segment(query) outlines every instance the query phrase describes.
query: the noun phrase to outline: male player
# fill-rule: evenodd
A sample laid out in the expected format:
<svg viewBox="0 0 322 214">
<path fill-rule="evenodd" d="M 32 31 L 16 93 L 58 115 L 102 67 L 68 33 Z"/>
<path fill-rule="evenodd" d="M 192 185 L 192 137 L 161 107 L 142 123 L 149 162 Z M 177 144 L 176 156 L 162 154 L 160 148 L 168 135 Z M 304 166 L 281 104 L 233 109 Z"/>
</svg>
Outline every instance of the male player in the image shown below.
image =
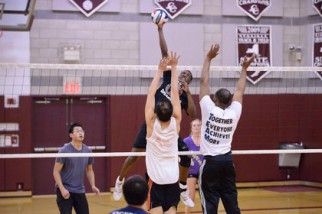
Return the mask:
<svg viewBox="0 0 322 214">
<path fill-rule="evenodd" d="M 231 152 L 231 146 L 234 132 L 236 128 L 241 115 L 243 98 L 246 85 L 246 77 L 247 69 L 255 58 L 255 53 L 249 58 L 245 57 L 242 63 L 242 70 L 233 96 L 228 89 L 222 88 L 216 91 L 213 101 L 210 97 L 209 76 L 209 71 L 211 60 L 218 55 L 220 45 L 216 44 L 211 47 L 204 61 L 201 77 L 199 98 L 202 116 L 201 141 L 201 149 L 204 159 L 199 172 L 199 182 L 202 208 L 204 213 L 217 214 L 219 199 L 221 199 L 227 214 L 240 214 L 240 210 L 238 206 L 236 183 L 236 174 Z"/>
<path fill-rule="evenodd" d="M 188 116 L 190 116 L 193 120 L 196 116 L 196 108 L 188 86 L 192 80 L 192 76 L 191 71 L 185 70 L 180 73 L 178 78 L 180 87 L 179 90 L 181 108 L 185 110 Z M 188 174 L 191 161 L 191 156 L 182 155 L 180 158 L 179 167 L 180 173 L 179 178 L 180 184 L 181 198 L 185 205 L 190 207 L 194 207 L 194 203 L 188 196 L 186 181 L 187 181 Z M 124 162 L 120 173 L 115 183 L 115 188 L 113 194 L 114 199 L 117 201 L 122 197 L 122 186 L 124 182 L 124 178 L 139 158 L 138 156 L 129 156 Z M 161 85 L 156 92 L 155 99 L 156 102 L 161 99 L 165 98 L 170 99 L 171 87 L 171 70 L 167 70 L 169 71 L 163 72 L 163 81 Z M 131 152 L 144 152 L 146 148 L 146 126 L 145 121 L 142 126 L 132 147 Z M 162 58 L 168 57 L 168 51 L 167 44 L 163 32 L 163 24 L 158 26 L 159 43 L 161 50 Z M 178 139 L 178 151 L 189 151 L 189 149 L 180 137 Z"/>
</svg>

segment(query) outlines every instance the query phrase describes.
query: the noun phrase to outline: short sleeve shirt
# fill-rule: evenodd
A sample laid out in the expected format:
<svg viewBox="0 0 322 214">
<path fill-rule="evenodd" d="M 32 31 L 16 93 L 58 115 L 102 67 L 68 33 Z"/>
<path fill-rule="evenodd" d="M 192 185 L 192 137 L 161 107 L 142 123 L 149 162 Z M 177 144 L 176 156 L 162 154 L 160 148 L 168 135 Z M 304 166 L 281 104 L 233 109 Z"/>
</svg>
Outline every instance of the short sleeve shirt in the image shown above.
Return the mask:
<svg viewBox="0 0 322 214">
<path fill-rule="evenodd" d="M 84 185 L 83 182 L 87 166 L 93 164 L 94 160 L 93 157 L 57 157 L 55 161 L 61 163 L 64 165 L 60 173 L 64 187 L 70 192 L 75 193 L 84 193 L 85 191 Z M 77 150 L 73 147 L 71 143 L 66 143 L 59 151 L 59 153 L 88 153 L 93 152 L 84 144 L 82 144 L 82 148 L 81 150 Z"/>
<path fill-rule="evenodd" d="M 189 170 L 189 174 L 196 175 L 198 175 L 200 166 L 201 166 L 203 160 L 203 156 L 201 155 L 197 155 L 195 154 L 191 156 L 191 164 Z M 200 151 L 200 146 L 197 146 L 193 141 L 192 137 L 190 136 L 183 140 L 188 147 L 190 151 Z"/>
<path fill-rule="evenodd" d="M 230 151 L 234 133 L 241 115 L 242 107 L 241 102 L 233 101 L 230 106 L 225 109 L 218 108 L 211 99 L 209 95 L 205 95 L 200 101 L 200 104 L 202 116 L 201 139 L 202 139 L 201 148 L 203 155 L 207 155 L 214 156 L 224 154 Z"/>
</svg>

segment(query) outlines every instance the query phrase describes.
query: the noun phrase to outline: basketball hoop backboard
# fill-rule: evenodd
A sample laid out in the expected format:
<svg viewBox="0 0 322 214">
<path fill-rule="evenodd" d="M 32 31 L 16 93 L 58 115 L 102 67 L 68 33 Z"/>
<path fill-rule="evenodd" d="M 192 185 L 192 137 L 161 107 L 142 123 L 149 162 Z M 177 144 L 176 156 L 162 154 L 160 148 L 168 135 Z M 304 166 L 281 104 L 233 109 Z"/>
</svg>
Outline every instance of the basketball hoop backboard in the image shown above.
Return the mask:
<svg viewBox="0 0 322 214">
<path fill-rule="evenodd" d="M 36 0 L 0 0 L 0 29 L 2 29 L 2 31 L 29 31 L 31 27 L 33 19 L 34 8 L 35 6 Z"/>
</svg>

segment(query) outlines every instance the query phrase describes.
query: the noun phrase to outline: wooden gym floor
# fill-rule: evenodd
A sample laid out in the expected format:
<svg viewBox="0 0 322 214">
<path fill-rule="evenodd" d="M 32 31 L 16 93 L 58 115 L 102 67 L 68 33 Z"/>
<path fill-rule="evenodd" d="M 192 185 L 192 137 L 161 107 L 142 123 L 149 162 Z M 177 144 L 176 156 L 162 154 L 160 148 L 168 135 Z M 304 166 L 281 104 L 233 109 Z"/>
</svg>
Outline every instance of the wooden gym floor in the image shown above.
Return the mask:
<svg viewBox="0 0 322 214">
<path fill-rule="evenodd" d="M 258 187 L 256 188 L 239 188 L 239 205 L 243 214 L 314 214 L 322 214 L 322 187 L 311 187 L 299 185 L 293 185 L 291 186 Z M 14 214 L 18 213 L 31 214 L 54 214 L 58 213 L 54 195 L 49 196 L 17 197 L 4 197 L 0 198 L 0 214 Z M 91 214 L 107 214 L 111 211 L 125 206 L 125 202 L 123 199 L 119 202 L 115 202 L 112 197 L 111 193 L 104 193 L 99 196 L 88 194 L 88 198 Z M 192 213 L 196 214 L 201 213 L 201 208 L 199 196 L 197 193 L 195 202 L 196 206 L 192 209 Z M 178 213 L 184 213 L 184 207 L 181 201 L 178 208 Z M 222 205 L 220 203 L 219 213 L 225 213 Z"/>
</svg>

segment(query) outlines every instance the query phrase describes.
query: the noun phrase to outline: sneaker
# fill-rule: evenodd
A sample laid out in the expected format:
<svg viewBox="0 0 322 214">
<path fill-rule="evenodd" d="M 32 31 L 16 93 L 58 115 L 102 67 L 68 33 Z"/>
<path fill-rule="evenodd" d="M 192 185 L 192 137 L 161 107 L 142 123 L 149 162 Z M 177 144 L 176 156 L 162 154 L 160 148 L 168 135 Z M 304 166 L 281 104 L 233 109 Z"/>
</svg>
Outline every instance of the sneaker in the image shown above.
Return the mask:
<svg viewBox="0 0 322 214">
<path fill-rule="evenodd" d="M 119 175 L 116 180 L 113 194 L 113 197 L 115 201 L 119 201 L 121 198 L 123 194 L 122 191 L 122 187 L 124 183 L 124 179 L 125 181 L 124 177 L 122 181 L 119 180 Z"/>
<path fill-rule="evenodd" d="M 184 204 L 189 207 L 194 207 L 194 203 L 189 196 L 189 191 L 187 190 L 182 192 L 181 191 L 180 197 Z"/>
</svg>

